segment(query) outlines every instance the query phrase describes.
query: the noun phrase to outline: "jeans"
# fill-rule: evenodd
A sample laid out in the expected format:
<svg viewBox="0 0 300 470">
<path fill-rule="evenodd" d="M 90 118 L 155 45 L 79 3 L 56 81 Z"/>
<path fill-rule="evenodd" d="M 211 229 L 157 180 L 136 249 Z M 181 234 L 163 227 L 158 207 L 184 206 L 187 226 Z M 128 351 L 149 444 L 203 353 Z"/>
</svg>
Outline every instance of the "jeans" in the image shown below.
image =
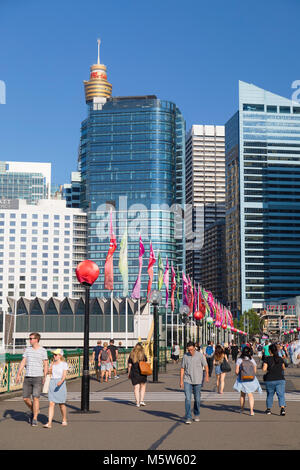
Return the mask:
<svg viewBox="0 0 300 470">
<path fill-rule="evenodd" d="M 273 404 L 273 398 L 276 391 L 276 393 L 278 398 L 279 406 L 281 407 L 286 406 L 285 399 L 285 380 L 279 380 L 275 381 L 267 381 L 265 382 L 267 393 L 267 401 L 266 399 L 267 408 L 271 409 Z"/>
<path fill-rule="evenodd" d="M 207 362 L 209 371 L 209 377 L 211 377 L 213 369 L 213 364 L 214 358 L 212 357 L 206 357 Z"/>
<path fill-rule="evenodd" d="M 199 416 L 200 414 L 200 400 L 201 388 L 201 384 L 190 384 L 186 382 L 184 382 L 185 402 L 185 412 L 186 414 L 185 419 L 192 419 L 191 406 L 192 394 L 193 392 L 194 398 L 194 413 L 195 417 Z"/>
</svg>

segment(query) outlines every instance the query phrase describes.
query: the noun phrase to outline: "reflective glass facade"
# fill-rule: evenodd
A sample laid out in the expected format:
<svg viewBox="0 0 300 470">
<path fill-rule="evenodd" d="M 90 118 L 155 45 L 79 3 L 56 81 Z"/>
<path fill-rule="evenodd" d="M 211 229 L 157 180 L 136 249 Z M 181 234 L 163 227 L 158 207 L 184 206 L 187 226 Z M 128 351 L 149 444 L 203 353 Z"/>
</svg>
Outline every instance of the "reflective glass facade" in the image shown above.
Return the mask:
<svg viewBox="0 0 300 470">
<path fill-rule="evenodd" d="M 38 173 L 29 173 L 15 172 L 11 173 L 7 172 L 0 172 L 0 198 L 5 199 L 25 199 L 31 203 L 36 203 L 40 199 L 45 199 L 48 197 L 48 193 L 45 178 L 42 174 Z"/>
<path fill-rule="evenodd" d="M 122 296 L 123 284 L 118 268 L 120 242 L 127 222 L 128 229 L 128 248 L 129 294 L 130 294 L 138 273 L 139 231 L 141 234 L 145 249 L 142 277 L 142 297 L 146 296 L 148 277 L 147 272 L 150 239 L 157 258 L 159 249 L 164 263 L 167 255 L 170 263 L 181 270 L 185 263 L 185 252 L 183 221 L 179 215 L 185 201 L 184 172 L 185 134 L 185 125 L 182 115 L 174 103 L 162 101 L 153 96 L 143 97 L 131 97 L 111 98 L 99 109 L 94 109 L 93 103 L 88 104 L 88 118 L 82 123 L 79 165 L 82 179 L 81 207 L 88 211 L 88 257 L 98 263 L 102 274 L 93 287 L 91 295 L 108 297 L 111 293 L 104 289 L 103 269 L 109 245 L 109 234 L 103 237 L 103 228 L 109 217 L 110 204 L 115 208 L 114 219 L 114 231 L 117 237 L 118 246 L 114 256 L 114 296 Z M 156 286 L 157 268 L 157 262 L 154 268 L 154 282 Z M 171 205 L 175 211 L 170 212 Z"/>
<path fill-rule="evenodd" d="M 239 111 L 226 123 L 226 173 L 227 203 L 226 226 L 228 292 L 231 305 L 238 311 L 244 311 L 252 307 L 263 308 L 264 302 L 269 303 L 284 297 L 289 297 L 299 294 L 300 288 L 300 119 L 300 106 L 296 103 L 246 83 L 240 82 L 240 98 Z"/>
</svg>

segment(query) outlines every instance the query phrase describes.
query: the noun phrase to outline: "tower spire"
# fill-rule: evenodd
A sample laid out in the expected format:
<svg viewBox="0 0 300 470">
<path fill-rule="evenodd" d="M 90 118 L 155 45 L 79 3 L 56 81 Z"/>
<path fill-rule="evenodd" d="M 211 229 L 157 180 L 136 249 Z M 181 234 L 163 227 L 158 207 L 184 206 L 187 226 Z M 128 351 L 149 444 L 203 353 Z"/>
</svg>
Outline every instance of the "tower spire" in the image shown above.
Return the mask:
<svg viewBox="0 0 300 470">
<path fill-rule="evenodd" d="M 98 45 L 98 55 L 97 64 L 100 65 L 100 47 L 101 41 L 98 37 L 97 41 Z"/>
</svg>

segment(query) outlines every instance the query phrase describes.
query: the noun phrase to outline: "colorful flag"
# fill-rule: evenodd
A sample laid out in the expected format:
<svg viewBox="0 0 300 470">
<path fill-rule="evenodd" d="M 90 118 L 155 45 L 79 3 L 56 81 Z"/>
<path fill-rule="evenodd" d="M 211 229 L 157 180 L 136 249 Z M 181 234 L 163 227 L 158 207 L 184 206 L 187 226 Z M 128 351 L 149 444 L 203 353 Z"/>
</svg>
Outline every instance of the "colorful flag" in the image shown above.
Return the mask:
<svg viewBox="0 0 300 470">
<path fill-rule="evenodd" d="M 104 287 L 109 290 L 113 290 L 113 255 L 117 247 L 116 238 L 113 232 L 112 217 L 112 210 L 110 213 L 110 244 L 107 256 L 106 258 L 104 272 L 105 272 Z"/>
<path fill-rule="evenodd" d="M 163 278 L 164 268 L 160 252 L 159 251 L 158 258 L 158 290 L 160 291 L 163 285 Z"/>
<path fill-rule="evenodd" d="M 175 308 L 175 302 L 174 295 L 176 288 L 176 275 L 175 271 L 173 267 L 173 263 L 172 262 L 171 271 L 171 311 L 174 312 Z"/>
<path fill-rule="evenodd" d="M 182 272 L 183 286 L 183 304 L 185 305 L 189 305 L 188 298 L 188 281 L 184 273 L 185 272 Z"/>
<path fill-rule="evenodd" d="M 139 299 L 140 297 L 141 291 L 140 293 L 141 287 L 141 282 L 142 262 L 142 258 L 145 251 L 142 241 L 142 240 L 140 235 L 139 244 L 139 271 L 138 276 L 132 291 L 131 297 L 135 299 Z"/>
<path fill-rule="evenodd" d="M 196 287 L 195 280 L 194 282 L 194 311 L 195 313 L 198 309 L 198 305 L 197 300 L 198 302 L 198 297 Z"/>
<path fill-rule="evenodd" d="M 149 262 L 147 270 L 149 277 L 149 279 L 147 289 L 147 302 L 149 299 L 149 295 L 151 290 L 153 278 L 153 265 L 155 264 L 156 260 L 152 245 L 152 243 L 150 240 L 150 253 Z"/>
<path fill-rule="evenodd" d="M 193 293 L 193 289 L 192 282 L 189 276 L 188 277 L 188 290 L 187 294 L 188 298 L 188 304 L 190 311 L 190 315 L 193 311 L 193 300 L 194 298 Z"/>
<path fill-rule="evenodd" d="M 200 286 L 200 287 L 202 298 L 204 302 L 206 310 L 206 317 L 210 315 L 210 308 L 207 300 L 208 296 L 208 294 L 205 290 L 205 289 Z"/>
<path fill-rule="evenodd" d="M 123 296 L 127 298 L 128 292 L 128 243 L 127 226 L 126 228 L 123 235 L 120 246 L 119 265 L 119 269 L 122 276 L 123 282 Z"/>
<path fill-rule="evenodd" d="M 166 301 L 165 308 L 168 309 L 168 305 L 169 291 L 169 268 L 168 257 L 166 257 L 166 267 L 163 279 L 164 282 L 166 287 Z"/>
<path fill-rule="evenodd" d="M 178 267 L 177 270 L 177 297 L 178 309 L 180 305 L 180 277 Z"/>
</svg>

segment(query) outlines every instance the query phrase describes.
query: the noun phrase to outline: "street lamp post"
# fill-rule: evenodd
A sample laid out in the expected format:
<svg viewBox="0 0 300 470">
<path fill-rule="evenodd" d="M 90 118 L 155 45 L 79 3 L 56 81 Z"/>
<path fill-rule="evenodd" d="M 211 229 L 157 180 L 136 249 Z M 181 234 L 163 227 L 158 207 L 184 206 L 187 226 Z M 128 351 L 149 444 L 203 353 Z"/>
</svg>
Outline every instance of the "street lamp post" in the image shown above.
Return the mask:
<svg viewBox="0 0 300 470">
<path fill-rule="evenodd" d="M 83 369 L 81 389 L 81 411 L 85 413 L 89 412 L 90 379 L 89 370 L 89 326 L 90 294 L 90 288 L 99 276 L 99 269 L 96 263 L 90 260 L 86 260 L 78 264 L 76 271 L 76 275 L 78 280 L 85 288 L 85 307 L 84 330 L 84 339 L 83 362 Z"/>
<path fill-rule="evenodd" d="M 158 321 L 159 305 L 161 301 L 162 297 L 161 292 L 157 290 L 153 290 L 150 294 L 150 299 L 149 297 L 150 302 L 153 306 L 153 319 L 154 323 L 153 338 L 153 382 L 156 383 L 158 382 L 158 369 L 159 365 L 158 361 L 159 355 L 159 330 Z"/>
<path fill-rule="evenodd" d="M 188 306 L 186 305 L 182 305 L 179 310 L 180 311 L 181 319 L 182 322 L 184 326 L 184 353 L 186 352 L 187 344 L 187 324 L 189 320 L 189 317 L 188 317 L 190 310 Z"/>
</svg>

